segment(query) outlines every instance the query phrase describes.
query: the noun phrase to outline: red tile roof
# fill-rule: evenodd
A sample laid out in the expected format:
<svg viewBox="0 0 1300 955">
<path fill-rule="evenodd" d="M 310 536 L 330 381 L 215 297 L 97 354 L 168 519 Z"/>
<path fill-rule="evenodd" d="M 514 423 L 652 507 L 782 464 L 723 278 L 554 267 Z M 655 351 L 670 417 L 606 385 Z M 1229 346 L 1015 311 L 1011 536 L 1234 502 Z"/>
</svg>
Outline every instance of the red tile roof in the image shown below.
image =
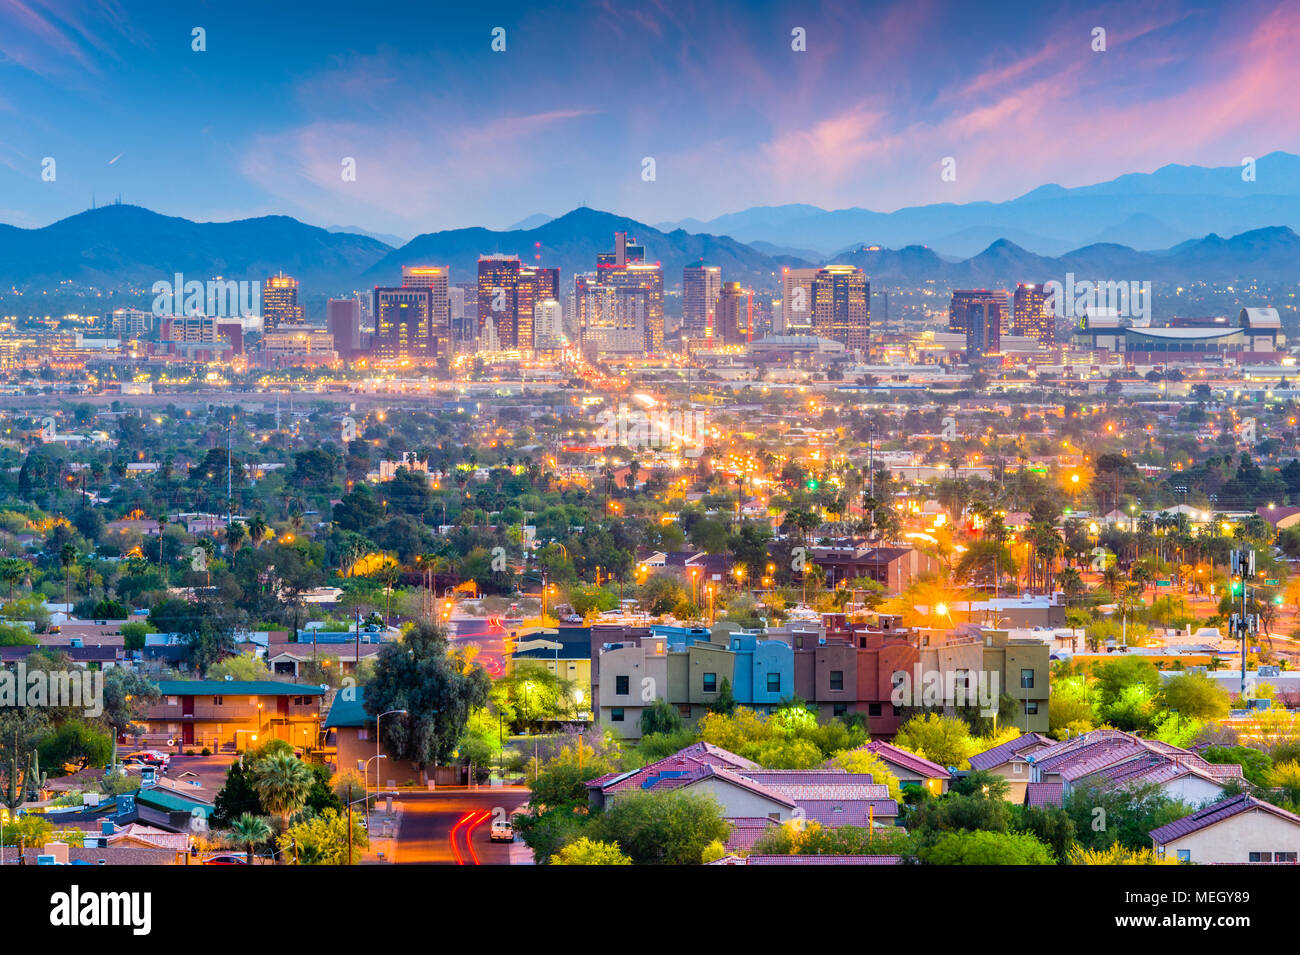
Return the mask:
<svg viewBox="0 0 1300 955">
<path fill-rule="evenodd" d="M 1188 816 L 1151 831 L 1149 835 L 1157 845 L 1162 845 L 1190 834 L 1212 826 L 1244 812 L 1263 811 L 1300 826 L 1300 817 L 1271 804 L 1244 793 L 1207 806 Z"/>
<path fill-rule="evenodd" d="M 971 757 L 969 762 L 972 770 L 987 770 L 1005 763 L 1023 751 L 1055 745 L 1056 741 L 1042 734 L 1030 733 L 1004 743 Z"/>
<path fill-rule="evenodd" d="M 874 754 L 887 763 L 902 767 L 927 779 L 951 779 L 951 773 L 943 766 L 905 749 L 883 741 L 874 741 L 857 748 Z"/>
<path fill-rule="evenodd" d="M 796 866 L 817 865 L 898 865 L 902 861 L 900 856 L 876 855 L 853 856 L 847 855 L 802 855 L 780 856 L 761 856 L 751 855 L 746 860 L 746 865 L 792 865 Z"/>
<path fill-rule="evenodd" d="M 1028 806 L 1055 806 L 1059 807 L 1063 805 L 1063 783 L 1027 783 L 1026 801 Z"/>
</svg>

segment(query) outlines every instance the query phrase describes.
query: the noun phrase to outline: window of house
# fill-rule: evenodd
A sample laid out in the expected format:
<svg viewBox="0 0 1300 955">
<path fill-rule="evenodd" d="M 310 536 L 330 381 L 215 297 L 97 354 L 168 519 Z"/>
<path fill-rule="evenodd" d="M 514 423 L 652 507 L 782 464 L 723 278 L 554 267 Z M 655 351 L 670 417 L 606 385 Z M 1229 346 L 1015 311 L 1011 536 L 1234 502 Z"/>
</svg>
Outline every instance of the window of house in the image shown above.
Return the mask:
<svg viewBox="0 0 1300 955">
<path fill-rule="evenodd" d="M 1020 763 L 1013 763 L 1013 774 L 1019 775 L 1023 773 L 1024 765 Z"/>
<path fill-rule="evenodd" d="M 611 722 L 623 722 L 625 718 L 624 709 L 620 707 L 611 709 Z"/>
<path fill-rule="evenodd" d="M 680 715 L 685 718 L 690 718 L 691 714 L 691 708 L 689 704 L 679 704 L 678 709 Z"/>
<path fill-rule="evenodd" d="M 767 676 L 767 688 L 768 692 L 777 693 L 781 691 L 781 675 L 778 673 L 769 673 Z"/>
<path fill-rule="evenodd" d="M 878 702 L 868 704 L 868 717 L 880 717 L 882 714 L 882 704 Z"/>
<path fill-rule="evenodd" d="M 1293 864 L 1297 862 L 1297 852 L 1276 852 L 1274 855 L 1274 861 L 1278 863 L 1289 863 Z"/>
<path fill-rule="evenodd" d="M 847 714 L 848 710 L 848 704 L 840 702 L 842 703 L 833 703 L 833 716 L 837 717 L 841 717 Z"/>
<path fill-rule="evenodd" d="M 371 739 L 368 728 L 358 728 L 356 739 L 359 741 L 367 741 Z"/>
<path fill-rule="evenodd" d="M 1177 857 L 1179 862 L 1191 862 L 1191 851 L 1186 849 L 1177 850 Z"/>
<path fill-rule="evenodd" d="M 223 706 L 223 696 L 213 696 L 213 706 Z"/>
<path fill-rule="evenodd" d="M 844 675 L 842 670 L 832 670 L 829 674 L 829 688 L 834 691 L 844 689 Z"/>
<path fill-rule="evenodd" d="M 178 696 L 167 696 L 166 699 L 166 705 L 170 706 L 174 706 L 178 704 Z"/>
<path fill-rule="evenodd" d="M 1274 861 L 1272 852 L 1250 852 L 1248 858 L 1251 863 L 1270 863 Z"/>
<path fill-rule="evenodd" d="M 616 695 L 628 695 L 630 691 L 629 688 L 629 675 L 620 675 L 615 677 L 615 691 Z"/>
<path fill-rule="evenodd" d="M 1020 685 L 1022 689 L 1030 689 L 1034 688 L 1035 671 L 1031 668 L 1021 668 Z"/>
<path fill-rule="evenodd" d="M 1025 701 L 1025 711 L 1027 715 L 1037 715 L 1039 711 L 1039 705 L 1038 701 Z"/>
<path fill-rule="evenodd" d="M 703 692 L 715 692 L 717 688 L 717 677 L 716 673 L 709 673 L 707 672 L 703 674 Z"/>
</svg>

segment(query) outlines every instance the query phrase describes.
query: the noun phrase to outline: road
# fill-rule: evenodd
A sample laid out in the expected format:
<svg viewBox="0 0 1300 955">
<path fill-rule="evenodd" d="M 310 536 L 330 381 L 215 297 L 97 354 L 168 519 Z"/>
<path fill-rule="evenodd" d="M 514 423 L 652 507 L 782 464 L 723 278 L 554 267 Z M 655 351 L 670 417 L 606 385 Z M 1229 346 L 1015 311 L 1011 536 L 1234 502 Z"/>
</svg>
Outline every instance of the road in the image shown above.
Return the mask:
<svg viewBox="0 0 1300 955">
<path fill-rule="evenodd" d="M 494 679 L 501 677 L 505 673 L 504 642 L 510 632 L 499 618 L 453 618 L 451 622 L 451 638 L 455 643 L 472 644 L 480 648 L 477 660 Z"/>
<path fill-rule="evenodd" d="M 395 855 L 396 864 L 509 865 L 510 844 L 492 843 L 488 837 L 493 816 L 505 817 L 528 801 L 529 793 L 525 788 L 510 787 L 468 790 L 447 788 L 431 793 L 404 793 L 397 799 L 402 811 Z"/>
</svg>

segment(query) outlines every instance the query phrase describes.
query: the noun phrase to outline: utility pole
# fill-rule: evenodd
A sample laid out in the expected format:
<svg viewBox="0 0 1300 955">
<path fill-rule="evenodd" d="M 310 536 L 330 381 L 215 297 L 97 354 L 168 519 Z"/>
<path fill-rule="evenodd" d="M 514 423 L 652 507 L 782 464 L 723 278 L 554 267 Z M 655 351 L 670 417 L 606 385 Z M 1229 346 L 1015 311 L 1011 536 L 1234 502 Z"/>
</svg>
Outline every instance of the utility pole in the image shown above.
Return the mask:
<svg viewBox="0 0 1300 955">
<path fill-rule="evenodd" d="M 1249 637 L 1256 631 L 1258 624 L 1258 615 L 1246 612 L 1253 588 L 1247 587 L 1247 577 L 1253 578 L 1255 574 L 1255 550 L 1244 546 L 1231 553 L 1231 567 L 1234 585 L 1238 576 L 1240 577 L 1240 611 L 1231 615 L 1231 627 L 1235 629 L 1241 643 L 1241 655 L 1239 700 L 1245 702 L 1247 683 L 1247 654 Z"/>
<path fill-rule="evenodd" d="M 228 456 L 227 465 L 227 509 L 228 511 L 227 522 L 228 531 L 232 523 L 232 440 L 234 419 L 232 415 L 231 421 L 227 428 L 227 434 L 228 438 L 227 445 Z"/>
</svg>

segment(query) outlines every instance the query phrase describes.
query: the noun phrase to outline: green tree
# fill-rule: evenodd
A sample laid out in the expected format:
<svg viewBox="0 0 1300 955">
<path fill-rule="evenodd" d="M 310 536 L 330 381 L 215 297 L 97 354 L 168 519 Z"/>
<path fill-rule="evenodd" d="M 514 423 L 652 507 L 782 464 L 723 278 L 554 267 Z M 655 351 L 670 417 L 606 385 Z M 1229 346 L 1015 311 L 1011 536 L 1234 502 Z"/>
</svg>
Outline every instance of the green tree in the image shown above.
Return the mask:
<svg viewBox="0 0 1300 955">
<path fill-rule="evenodd" d="M 976 745 L 968 724 L 959 718 L 930 713 L 913 717 L 901 725 L 895 739 L 895 744 L 941 765 L 962 768 L 968 764 L 969 757 L 976 752 Z"/>
<path fill-rule="evenodd" d="M 373 678 L 367 686 L 363 704 L 371 718 L 389 710 L 406 710 L 405 715 L 396 715 L 382 722 L 385 747 L 392 758 L 413 760 L 422 767 L 450 761 L 463 735 L 473 708 L 487 706 L 492 682 L 482 667 L 467 660 L 462 652 L 452 652 L 446 633 L 428 620 L 418 621 L 408 630 L 399 643 L 385 645 L 378 657 Z"/>
<path fill-rule="evenodd" d="M 1160 695 L 1160 702 L 1166 709 L 1175 711 L 1184 718 L 1203 720 L 1214 720 L 1226 718 L 1230 708 L 1230 695 L 1215 681 L 1202 672 L 1188 672 L 1173 676 L 1165 682 Z"/>
<path fill-rule="evenodd" d="M 643 709 L 640 720 L 641 733 L 643 737 L 658 734 L 670 734 L 679 732 L 682 728 L 682 721 L 677 709 L 662 698 L 657 698 L 652 705 Z"/>
<path fill-rule="evenodd" d="M 231 823 L 230 834 L 230 839 L 233 844 L 246 849 L 249 865 L 254 864 L 256 847 L 265 843 L 271 838 L 271 830 L 264 819 L 250 813 L 244 813 Z"/>
<path fill-rule="evenodd" d="M 348 818 L 334 809 L 327 809 L 322 813 L 300 821 L 288 828 L 279 838 L 279 847 L 282 859 L 287 863 L 306 865 L 348 865 L 349 843 Z M 368 847 L 368 835 L 360 819 L 354 817 L 352 822 L 351 841 L 354 865 L 361 862 L 361 852 L 355 851 Z"/>
<path fill-rule="evenodd" d="M 261 803 L 271 813 L 280 817 L 282 830 L 287 828 L 290 816 L 299 811 L 305 805 L 315 782 L 315 776 L 307 765 L 292 755 L 280 753 L 255 762 L 252 767 L 251 781 Z"/>
<path fill-rule="evenodd" d="M 1036 837 L 1027 833 L 1011 833 L 980 831 L 952 832 L 942 837 L 933 845 L 920 851 L 921 860 L 933 865 L 1049 865 L 1054 863 L 1051 850 Z"/>
<path fill-rule="evenodd" d="M 714 840 L 726 841 L 731 825 L 723 818 L 720 805 L 710 796 L 673 789 L 664 793 L 634 792 L 620 794 L 614 803 L 589 823 L 589 835 L 593 840 L 617 843 L 635 864 L 698 865 L 705 847 Z"/>
<path fill-rule="evenodd" d="M 215 798 L 211 821 L 214 826 L 219 828 L 231 825 L 243 815 L 260 816 L 265 815 L 266 810 L 252 781 L 250 769 L 245 767 L 243 760 L 236 760 L 228 769 L 225 783 Z"/>
<path fill-rule="evenodd" d="M 551 865 L 632 865 L 632 859 L 623 853 L 617 843 L 594 841 L 583 836 L 566 845 L 551 860 Z"/>
</svg>

